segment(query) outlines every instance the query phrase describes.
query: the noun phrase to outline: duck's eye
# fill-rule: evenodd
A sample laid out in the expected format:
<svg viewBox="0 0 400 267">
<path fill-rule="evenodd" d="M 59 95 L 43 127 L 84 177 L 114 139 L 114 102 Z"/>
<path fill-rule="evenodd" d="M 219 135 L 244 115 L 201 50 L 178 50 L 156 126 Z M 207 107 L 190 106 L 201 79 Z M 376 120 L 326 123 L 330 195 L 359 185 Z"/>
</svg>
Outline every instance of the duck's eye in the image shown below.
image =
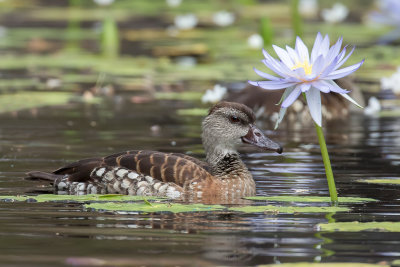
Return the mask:
<svg viewBox="0 0 400 267">
<path fill-rule="evenodd" d="M 236 116 L 230 116 L 230 120 L 232 123 L 236 123 L 240 122 L 240 119 Z"/>
</svg>

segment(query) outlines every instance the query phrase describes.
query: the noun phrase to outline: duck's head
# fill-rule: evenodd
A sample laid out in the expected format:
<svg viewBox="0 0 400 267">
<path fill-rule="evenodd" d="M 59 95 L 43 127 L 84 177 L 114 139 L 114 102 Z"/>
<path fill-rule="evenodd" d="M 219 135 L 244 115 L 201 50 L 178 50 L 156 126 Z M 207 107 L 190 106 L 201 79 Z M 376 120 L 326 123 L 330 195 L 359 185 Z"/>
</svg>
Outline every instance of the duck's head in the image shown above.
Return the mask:
<svg viewBox="0 0 400 267">
<path fill-rule="evenodd" d="M 231 102 L 219 102 L 211 108 L 208 115 L 204 120 L 202 125 L 203 131 L 202 137 L 204 146 L 207 153 L 216 150 L 223 153 L 236 152 L 238 147 L 242 144 L 249 144 L 265 150 L 271 150 L 282 154 L 282 147 L 278 144 L 265 136 L 262 131 L 255 126 L 255 116 L 252 110 L 248 107 L 242 104 Z"/>
</svg>

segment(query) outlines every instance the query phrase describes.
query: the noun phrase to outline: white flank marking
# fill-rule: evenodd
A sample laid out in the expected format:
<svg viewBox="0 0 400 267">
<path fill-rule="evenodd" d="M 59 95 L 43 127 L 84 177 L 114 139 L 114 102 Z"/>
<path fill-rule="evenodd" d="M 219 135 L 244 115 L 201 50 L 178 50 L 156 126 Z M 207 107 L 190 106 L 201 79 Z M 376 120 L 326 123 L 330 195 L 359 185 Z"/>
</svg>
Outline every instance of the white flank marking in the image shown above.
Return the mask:
<svg viewBox="0 0 400 267">
<path fill-rule="evenodd" d="M 65 189 L 67 185 L 66 184 L 65 182 L 60 182 L 60 184 L 59 182 L 57 186 L 59 191 L 60 189 L 61 191 Z"/>
<path fill-rule="evenodd" d="M 132 179 L 136 179 L 139 175 L 135 172 L 129 172 L 128 177 L 128 178 Z"/>
<path fill-rule="evenodd" d="M 116 173 L 117 176 L 122 177 L 127 173 L 128 173 L 128 170 L 124 169 L 119 169 Z"/>
<path fill-rule="evenodd" d="M 101 168 L 96 171 L 96 175 L 100 177 L 104 174 L 105 170 L 105 168 Z"/>
</svg>

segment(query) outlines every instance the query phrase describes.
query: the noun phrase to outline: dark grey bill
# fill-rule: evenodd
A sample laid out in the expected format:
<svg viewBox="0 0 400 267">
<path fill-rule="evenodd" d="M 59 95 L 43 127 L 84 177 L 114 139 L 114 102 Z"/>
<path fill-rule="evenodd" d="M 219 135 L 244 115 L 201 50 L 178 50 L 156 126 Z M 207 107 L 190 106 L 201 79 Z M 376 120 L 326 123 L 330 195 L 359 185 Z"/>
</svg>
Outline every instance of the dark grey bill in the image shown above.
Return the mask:
<svg viewBox="0 0 400 267">
<path fill-rule="evenodd" d="M 280 154 L 283 152 L 283 148 L 277 143 L 271 140 L 264 135 L 263 132 L 253 125 L 250 125 L 250 129 L 246 135 L 242 137 L 242 141 L 245 143 L 250 144 L 265 150 L 270 150 L 275 151 Z"/>
</svg>

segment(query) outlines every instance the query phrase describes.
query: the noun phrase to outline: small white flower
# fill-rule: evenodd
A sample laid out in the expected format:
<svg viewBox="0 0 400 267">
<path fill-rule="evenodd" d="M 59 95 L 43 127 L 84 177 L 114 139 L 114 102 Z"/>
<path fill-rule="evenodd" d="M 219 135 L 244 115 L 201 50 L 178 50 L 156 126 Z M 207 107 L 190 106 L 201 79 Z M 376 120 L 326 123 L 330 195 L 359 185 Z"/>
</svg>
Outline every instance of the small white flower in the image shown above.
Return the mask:
<svg viewBox="0 0 400 267">
<path fill-rule="evenodd" d="M 258 34 L 254 34 L 250 36 L 247 41 L 249 47 L 253 49 L 259 49 L 263 47 L 264 43 L 263 38 Z"/>
<path fill-rule="evenodd" d="M 398 67 L 397 72 L 396 72 L 389 77 L 385 77 L 381 78 L 381 88 L 383 89 L 387 89 L 391 90 L 396 94 L 400 94 L 400 67 Z"/>
<path fill-rule="evenodd" d="M 377 115 L 377 114 L 381 109 L 381 105 L 379 101 L 376 97 L 371 97 L 368 102 L 368 106 L 364 108 L 364 114 L 368 116 L 373 116 Z"/>
<path fill-rule="evenodd" d="M 187 68 L 194 67 L 197 63 L 197 59 L 195 57 L 189 56 L 180 56 L 175 59 L 175 63 L 180 66 L 183 67 Z"/>
<path fill-rule="evenodd" d="M 324 20 L 325 21 L 332 24 L 338 23 L 344 21 L 347 17 L 349 13 L 349 12 L 348 8 L 344 5 L 340 3 L 335 3 L 331 9 L 323 9 L 321 13 L 321 15 Z"/>
<path fill-rule="evenodd" d="M 105 6 L 108 5 L 112 4 L 114 1 L 115 0 L 93 0 L 96 4 Z"/>
<path fill-rule="evenodd" d="M 54 78 L 49 78 L 46 82 L 46 87 L 50 89 L 52 89 L 60 87 L 62 84 L 60 79 Z"/>
<path fill-rule="evenodd" d="M 182 2 L 182 0 L 166 0 L 167 5 L 171 7 L 175 7 L 179 6 Z"/>
<path fill-rule="evenodd" d="M 226 93 L 227 92 L 227 88 L 222 86 L 218 84 L 216 84 L 213 89 L 211 89 L 207 90 L 205 94 L 202 97 L 202 102 L 205 103 L 215 103 L 221 100 Z"/>
<path fill-rule="evenodd" d="M 234 23 L 235 19 L 235 15 L 233 13 L 226 11 L 219 11 L 213 15 L 213 22 L 217 25 L 223 27 L 228 26 Z"/>
<path fill-rule="evenodd" d="M 299 12 L 302 16 L 310 18 L 312 17 L 316 17 L 316 16 L 318 12 L 318 1 L 316 0 L 300 0 L 299 3 Z"/>
<path fill-rule="evenodd" d="M 189 13 L 190 14 L 178 15 L 176 16 L 174 20 L 174 23 L 177 28 L 181 30 L 187 30 L 192 29 L 197 26 L 198 20 L 198 19 L 195 14 Z"/>
</svg>

